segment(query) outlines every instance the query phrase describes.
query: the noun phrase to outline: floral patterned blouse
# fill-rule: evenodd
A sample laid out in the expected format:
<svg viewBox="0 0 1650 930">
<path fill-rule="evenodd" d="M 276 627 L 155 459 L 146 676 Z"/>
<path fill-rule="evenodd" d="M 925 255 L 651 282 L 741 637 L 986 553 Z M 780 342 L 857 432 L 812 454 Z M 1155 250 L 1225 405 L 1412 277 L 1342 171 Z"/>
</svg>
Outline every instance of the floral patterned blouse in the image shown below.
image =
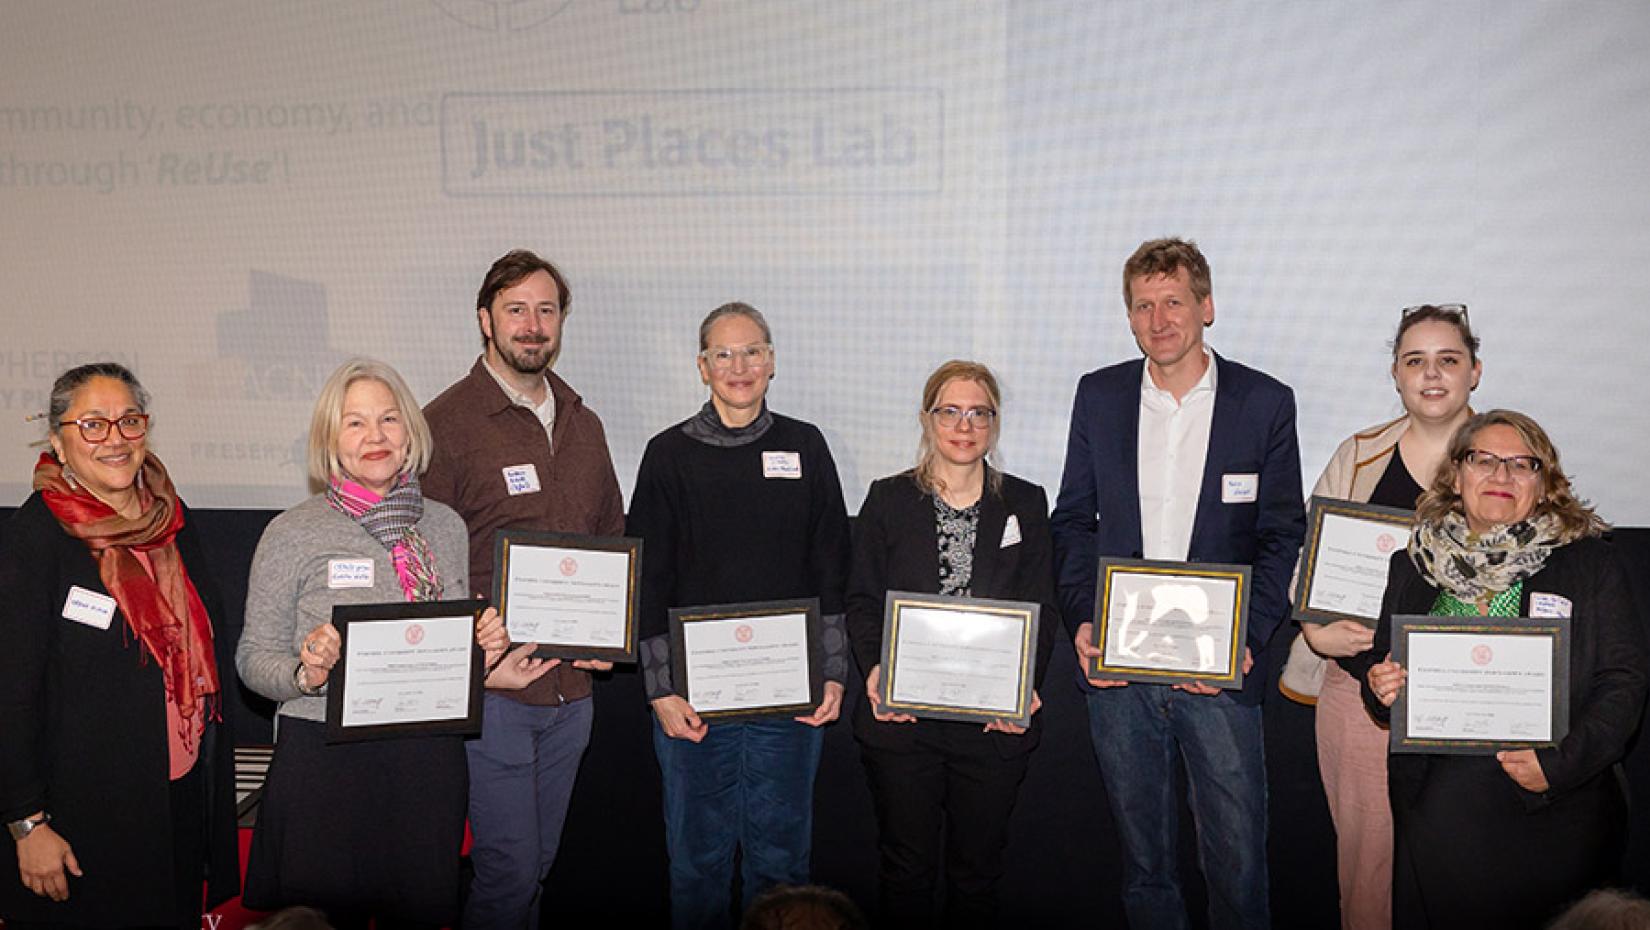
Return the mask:
<svg viewBox="0 0 1650 930">
<path fill-rule="evenodd" d="M 978 501 L 966 508 L 957 509 L 947 503 L 936 493 L 934 498 L 940 567 L 940 594 L 948 596 L 968 596 L 970 592 L 974 549 L 978 530 L 980 505 Z"/>
</svg>

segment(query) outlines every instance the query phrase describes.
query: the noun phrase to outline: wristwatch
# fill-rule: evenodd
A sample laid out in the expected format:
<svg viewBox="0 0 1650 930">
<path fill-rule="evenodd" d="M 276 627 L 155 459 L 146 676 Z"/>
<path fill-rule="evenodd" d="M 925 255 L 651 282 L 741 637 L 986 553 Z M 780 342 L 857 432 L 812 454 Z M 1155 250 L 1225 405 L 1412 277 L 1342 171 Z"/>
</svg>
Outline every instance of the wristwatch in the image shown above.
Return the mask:
<svg viewBox="0 0 1650 930">
<path fill-rule="evenodd" d="M 50 822 L 52 818 L 49 813 L 43 812 L 38 816 L 7 822 L 7 829 L 13 839 L 19 841 L 25 838 L 38 828 Z"/>
<path fill-rule="evenodd" d="M 305 676 L 305 665 L 300 661 L 295 669 L 293 678 L 294 684 L 302 696 L 320 696 L 325 685 L 312 689 L 306 685 Z"/>
</svg>

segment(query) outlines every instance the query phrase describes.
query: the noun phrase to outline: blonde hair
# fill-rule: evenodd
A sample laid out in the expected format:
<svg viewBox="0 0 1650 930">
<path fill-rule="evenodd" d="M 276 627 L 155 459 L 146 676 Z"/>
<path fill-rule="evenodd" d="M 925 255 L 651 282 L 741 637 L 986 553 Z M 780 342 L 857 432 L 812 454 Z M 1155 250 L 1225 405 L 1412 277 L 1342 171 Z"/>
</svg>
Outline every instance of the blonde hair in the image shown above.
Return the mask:
<svg viewBox="0 0 1650 930">
<path fill-rule="evenodd" d="M 951 360 L 944 363 L 929 376 L 922 393 L 922 403 L 918 413 L 921 429 L 916 466 L 911 471 L 916 482 L 925 492 L 939 494 L 945 488 L 937 475 L 938 450 L 934 437 L 934 427 L 930 413 L 946 385 L 954 381 L 968 381 L 976 383 L 984 390 L 992 407 L 999 415 L 992 418 L 988 434 L 986 460 L 987 488 L 993 493 L 1000 493 L 1002 480 L 1000 471 L 991 462 L 1000 430 L 1001 394 L 997 380 L 988 367 L 981 363 L 963 360 Z"/>
<path fill-rule="evenodd" d="M 1502 425 L 1514 430 L 1541 465 L 1538 475 L 1542 488 L 1530 516 L 1553 515 L 1558 521 L 1565 541 L 1602 534 L 1608 527 L 1591 506 L 1574 494 L 1570 481 L 1562 469 L 1557 449 L 1543 429 L 1529 416 L 1512 410 L 1494 409 L 1473 416 L 1460 426 L 1451 440 L 1446 460 L 1441 464 L 1431 484 L 1417 501 L 1416 523 L 1439 523 L 1450 513 L 1464 513 L 1462 499 L 1456 488 L 1461 464 L 1480 432 L 1491 426 Z"/>
<path fill-rule="evenodd" d="M 345 396 L 350 386 L 360 380 L 376 380 L 390 390 L 401 413 L 408 435 L 408 448 L 401 474 L 421 474 L 428 468 L 433 448 L 431 432 L 413 393 L 396 370 L 387 364 L 373 359 L 357 357 L 347 361 L 331 374 L 321 388 L 311 419 L 307 457 L 309 477 L 316 489 L 325 487 L 331 479 L 343 474 L 337 454 L 337 443 L 341 425 Z"/>
</svg>

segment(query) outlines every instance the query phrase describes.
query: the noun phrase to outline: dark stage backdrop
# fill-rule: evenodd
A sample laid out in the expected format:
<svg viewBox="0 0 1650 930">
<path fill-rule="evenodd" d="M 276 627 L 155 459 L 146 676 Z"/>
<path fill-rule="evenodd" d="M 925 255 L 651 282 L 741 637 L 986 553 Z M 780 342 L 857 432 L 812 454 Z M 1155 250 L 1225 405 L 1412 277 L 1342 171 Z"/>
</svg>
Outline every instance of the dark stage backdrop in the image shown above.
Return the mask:
<svg viewBox="0 0 1650 930">
<path fill-rule="evenodd" d="M 577 785 L 557 864 L 548 879 L 545 923 L 586 919 L 608 925 L 664 926 L 667 922 L 667 883 L 658 773 L 651 745 L 651 721 L 637 673 L 617 671 L 597 682 L 594 733 Z M 1044 740 L 1034 755 L 1013 821 L 1004 904 L 1010 926 L 1121 926 L 1120 859 L 1092 752 L 1070 649 L 1057 649 L 1043 692 Z M 1333 834 L 1317 773 L 1312 711 L 1282 698 L 1273 687 L 1265 707 L 1267 760 L 1270 791 L 1270 866 L 1275 927 L 1318 930 L 1338 924 Z M 828 729 L 815 798 L 814 879 L 843 890 L 870 911 L 875 905 L 876 824 L 857 749 L 846 718 Z M 238 637 L 250 560 L 272 511 L 206 510 L 194 512 L 225 603 L 222 635 Z M 1641 802 L 1633 809 L 1626 873 L 1630 885 L 1650 894 L 1650 806 L 1642 801 L 1650 781 L 1650 749 L 1639 739 L 1627 759 L 1627 774 Z M 1614 534 L 1637 595 L 1641 620 L 1650 623 L 1650 529 L 1621 529 Z M 272 706 L 239 688 L 227 706 L 240 744 L 270 743 Z M 1197 926 L 1202 926 L 1203 902 L 1189 817 L 1182 811 L 1183 868 Z M 1287 642 L 1279 641 L 1267 652 L 1280 661 Z M 857 677 L 847 685 L 851 697 L 863 688 Z"/>
</svg>

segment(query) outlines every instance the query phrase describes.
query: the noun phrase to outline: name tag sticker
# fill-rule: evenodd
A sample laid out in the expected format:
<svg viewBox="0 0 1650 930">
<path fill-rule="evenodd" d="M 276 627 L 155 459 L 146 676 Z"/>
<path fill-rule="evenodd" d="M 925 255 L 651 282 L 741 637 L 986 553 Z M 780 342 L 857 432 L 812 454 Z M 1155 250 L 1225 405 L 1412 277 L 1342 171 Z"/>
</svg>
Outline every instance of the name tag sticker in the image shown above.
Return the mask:
<svg viewBox="0 0 1650 930">
<path fill-rule="evenodd" d="M 1530 614 L 1532 618 L 1570 618 L 1572 614 L 1572 601 L 1560 595 L 1538 592 L 1532 592 L 1530 602 Z"/>
<path fill-rule="evenodd" d="M 116 608 L 116 602 L 113 597 L 88 590 L 79 586 L 71 586 L 66 598 L 62 614 L 64 618 L 102 630 L 108 629 Z"/>
<path fill-rule="evenodd" d="M 502 469 L 508 493 L 512 496 L 539 492 L 541 488 L 535 465 L 530 463 L 527 464 L 508 466 Z"/>
<path fill-rule="evenodd" d="M 343 559 L 329 560 L 328 589 L 359 588 L 369 588 L 373 586 L 374 564 L 370 559 L 359 560 Z"/>
<path fill-rule="evenodd" d="M 799 452 L 781 452 L 767 451 L 762 454 L 764 478 L 793 479 L 802 479 L 802 464 Z"/>
<path fill-rule="evenodd" d="M 1006 520 L 1000 548 L 1007 548 L 1022 542 L 1022 537 L 1019 522 L 1016 515 L 1010 514 Z"/>
<path fill-rule="evenodd" d="M 1254 473 L 1240 474 L 1229 474 L 1222 475 L 1222 502 L 1227 504 L 1244 503 L 1255 503 L 1258 499 L 1259 475 Z"/>
</svg>

